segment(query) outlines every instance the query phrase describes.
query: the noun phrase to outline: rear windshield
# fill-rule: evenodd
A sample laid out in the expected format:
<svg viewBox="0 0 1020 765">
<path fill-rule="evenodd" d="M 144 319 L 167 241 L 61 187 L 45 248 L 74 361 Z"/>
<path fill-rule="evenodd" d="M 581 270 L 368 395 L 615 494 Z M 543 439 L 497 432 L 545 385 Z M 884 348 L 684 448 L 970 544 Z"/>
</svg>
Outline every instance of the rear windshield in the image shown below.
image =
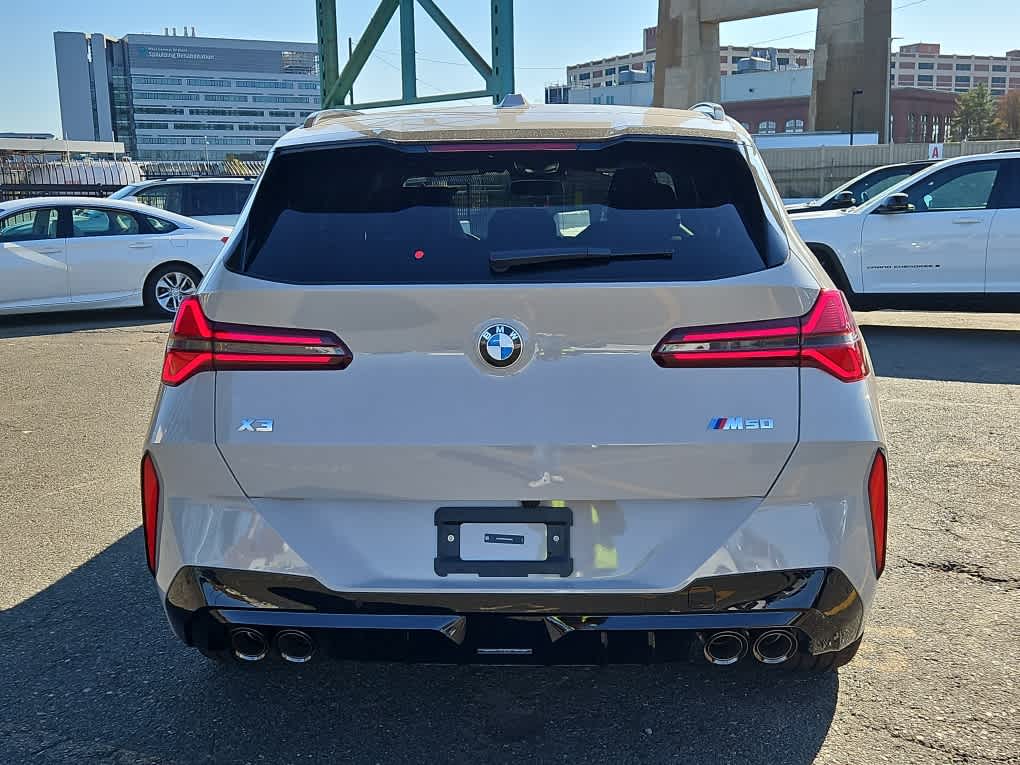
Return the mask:
<svg viewBox="0 0 1020 765">
<path fill-rule="evenodd" d="M 305 284 L 404 284 L 681 281 L 718 279 L 755 272 L 785 261 L 787 241 L 766 216 L 749 168 L 736 145 L 626 140 L 606 146 L 566 146 L 553 150 L 506 145 L 471 149 L 460 146 L 405 150 L 375 145 L 315 149 L 278 154 L 269 164 L 228 267 L 260 279 Z"/>
</svg>

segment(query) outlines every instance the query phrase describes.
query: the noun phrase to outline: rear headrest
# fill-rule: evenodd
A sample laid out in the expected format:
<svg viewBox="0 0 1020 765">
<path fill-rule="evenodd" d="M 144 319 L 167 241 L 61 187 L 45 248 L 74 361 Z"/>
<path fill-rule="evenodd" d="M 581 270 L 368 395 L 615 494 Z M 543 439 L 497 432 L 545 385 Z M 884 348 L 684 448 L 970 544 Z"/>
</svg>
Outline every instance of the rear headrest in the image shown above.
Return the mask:
<svg viewBox="0 0 1020 765">
<path fill-rule="evenodd" d="M 619 209 L 668 209 L 677 207 L 676 196 L 671 188 L 657 181 L 654 171 L 647 167 L 621 168 L 615 171 L 607 195 L 608 206 Z"/>
</svg>

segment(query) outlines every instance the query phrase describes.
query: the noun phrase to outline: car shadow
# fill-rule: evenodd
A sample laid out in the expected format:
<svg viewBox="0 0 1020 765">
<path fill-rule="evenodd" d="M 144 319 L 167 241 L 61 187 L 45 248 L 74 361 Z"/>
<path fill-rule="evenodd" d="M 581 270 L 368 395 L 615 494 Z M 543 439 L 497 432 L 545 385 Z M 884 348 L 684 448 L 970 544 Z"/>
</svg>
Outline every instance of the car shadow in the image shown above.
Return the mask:
<svg viewBox="0 0 1020 765">
<path fill-rule="evenodd" d="M 1007 330 L 877 325 L 861 325 L 878 376 L 927 380 L 1020 385 L 1020 332 Z"/>
<path fill-rule="evenodd" d="M 0 315 L 0 339 L 52 335 L 88 330 L 155 325 L 166 325 L 169 330 L 169 320 L 151 317 L 143 309 L 130 308 L 126 309 L 110 309 L 22 314 L 8 316 Z"/>
<path fill-rule="evenodd" d="M 791 673 L 675 665 L 623 666 L 603 668 L 433 666 L 317 661 L 298 668 L 271 661 L 257 666 L 215 665 L 173 639 L 143 562 L 141 531 L 135 531 L 41 592 L 1 614 L 0 707 L 6 711 L 0 727 L 0 762 L 251 762 L 481 762 L 527 761 L 811 763 L 815 760 L 834 716 L 839 686 L 836 673 L 800 677 Z"/>
</svg>

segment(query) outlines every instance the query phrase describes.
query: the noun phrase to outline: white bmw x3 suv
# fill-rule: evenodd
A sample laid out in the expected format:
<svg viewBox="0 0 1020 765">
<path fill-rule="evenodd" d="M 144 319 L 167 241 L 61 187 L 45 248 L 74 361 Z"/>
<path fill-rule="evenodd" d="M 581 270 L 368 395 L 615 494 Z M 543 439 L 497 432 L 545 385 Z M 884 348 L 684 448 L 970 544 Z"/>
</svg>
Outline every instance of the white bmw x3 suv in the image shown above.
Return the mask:
<svg viewBox="0 0 1020 765">
<path fill-rule="evenodd" d="M 745 661 L 821 670 L 851 660 L 886 556 L 886 457 L 869 355 L 846 302 L 797 236 L 750 137 L 716 107 L 689 111 L 615 107 L 518 105 L 375 113 L 322 112 L 279 141 L 225 251 L 174 321 L 141 468 L 144 536 L 149 566 L 175 634 L 210 657 L 255 662 L 269 657 L 303 663 L 317 654 L 410 660 L 584 663 L 693 658 L 722 666 Z"/>
</svg>

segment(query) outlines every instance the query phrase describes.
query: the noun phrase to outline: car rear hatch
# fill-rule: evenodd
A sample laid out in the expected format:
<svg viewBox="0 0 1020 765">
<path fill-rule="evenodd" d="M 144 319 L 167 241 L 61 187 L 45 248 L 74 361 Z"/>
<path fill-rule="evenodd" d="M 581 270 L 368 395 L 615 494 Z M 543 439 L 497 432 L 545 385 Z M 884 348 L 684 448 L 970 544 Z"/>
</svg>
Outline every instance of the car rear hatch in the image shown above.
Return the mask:
<svg viewBox="0 0 1020 765">
<path fill-rule="evenodd" d="M 818 292 L 787 259 L 787 241 L 766 210 L 739 146 L 717 142 L 626 140 L 603 144 L 526 144 L 330 147 L 279 153 L 271 162 L 225 268 L 213 274 L 201 306 L 208 320 L 270 333 L 275 329 L 308 330 L 347 357 L 335 366 L 221 364 L 216 374 L 216 443 L 249 497 L 364 503 L 380 501 L 493 504 L 553 500 L 677 500 L 764 497 L 799 439 L 799 370 L 795 365 L 673 366 L 652 354 L 674 328 L 710 328 L 726 340 L 725 326 L 803 316 Z"/>
</svg>

